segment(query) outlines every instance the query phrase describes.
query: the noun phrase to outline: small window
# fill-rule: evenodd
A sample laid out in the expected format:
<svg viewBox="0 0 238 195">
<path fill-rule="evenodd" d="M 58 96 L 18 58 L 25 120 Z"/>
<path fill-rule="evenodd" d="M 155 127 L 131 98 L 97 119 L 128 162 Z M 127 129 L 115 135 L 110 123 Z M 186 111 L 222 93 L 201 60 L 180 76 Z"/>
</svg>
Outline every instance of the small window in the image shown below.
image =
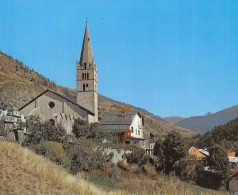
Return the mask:
<svg viewBox="0 0 238 195">
<path fill-rule="evenodd" d="M 87 80 L 89 80 L 89 73 L 87 73 Z"/>
<path fill-rule="evenodd" d="M 83 84 L 83 91 L 88 91 L 88 84 Z"/>
<path fill-rule="evenodd" d="M 87 67 L 85 62 L 84 65 L 84 69 L 88 68 Z"/>
<path fill-rule="evenodd" d="M 131 127 L 131 130 L 133 134 L 133 127 Z"/>
<path fill-rule="evenodd" d="M 88 41 L 90 41 L 90 38 L 88 38 Z"/>
<path fill-rule="evenodd" d="M 55 107 L 55 103 L 52 101 L 51 102 L 50 101 L 48 105 L 50 108 L 54 108 Z"/>
<path fill-rule="evenodd" d="M 84 80 L 84 73 L 82 73 L 82 80 Z"/>
<path fill-rule="evenodd" d="M 55 123 L 54 119 L 50 119 L 49 122 L 52 124 L 50 125 L 55 125 Z"/>
<path fill-rule="evenodd" d="M 140 130 L 138 130 L 138 135 L 140 135 Z"/>
</svg>

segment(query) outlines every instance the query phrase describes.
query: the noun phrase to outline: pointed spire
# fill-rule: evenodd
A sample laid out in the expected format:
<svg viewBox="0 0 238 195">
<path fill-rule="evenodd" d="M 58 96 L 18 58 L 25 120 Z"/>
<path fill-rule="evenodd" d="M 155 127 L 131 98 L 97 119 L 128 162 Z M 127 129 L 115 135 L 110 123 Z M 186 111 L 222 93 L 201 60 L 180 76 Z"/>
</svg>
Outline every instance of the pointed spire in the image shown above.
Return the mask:
<svg viewBox="0 0 238 195">
<path fill-rule="evenodd" d="M 93 52 L 92 49 L 90 37 L 89 33 L 88 24 L 88 20 L 86 17 L 86 25 L 84 37 L 81 53 L 80 60 L 80 65 L 82 65 L 86 63 L 88 68 L 89 63 L 90 64 L 94 64 Z"/>
</svg>

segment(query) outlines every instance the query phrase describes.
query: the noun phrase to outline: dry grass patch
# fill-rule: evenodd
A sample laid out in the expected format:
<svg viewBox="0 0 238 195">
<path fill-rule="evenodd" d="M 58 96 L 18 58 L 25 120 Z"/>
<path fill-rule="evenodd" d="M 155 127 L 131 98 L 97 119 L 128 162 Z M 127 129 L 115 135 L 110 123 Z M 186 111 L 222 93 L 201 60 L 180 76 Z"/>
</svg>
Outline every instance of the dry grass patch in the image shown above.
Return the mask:
<svg viewBox="0 0 238 195">
<path fill-rule="evenodd" d="M 0 194 L 107 194 L 103 191 L 101 189 L 90 183 L 85 181 L 78 176 L 71 175 L 64 170 L 43 157 L 37 155 L 33 152 L 26 148 L 22 148 L 15 143 L 8 142 L 3 140 L 0 143 Z"/>
</svg>

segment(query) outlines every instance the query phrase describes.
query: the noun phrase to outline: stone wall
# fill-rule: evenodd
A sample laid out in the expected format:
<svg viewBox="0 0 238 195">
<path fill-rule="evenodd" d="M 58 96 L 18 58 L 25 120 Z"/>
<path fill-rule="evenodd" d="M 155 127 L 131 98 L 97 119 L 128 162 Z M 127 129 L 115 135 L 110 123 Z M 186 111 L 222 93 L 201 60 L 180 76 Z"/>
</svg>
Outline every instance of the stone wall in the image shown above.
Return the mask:
<svg viewBox="0 0 238 195">
<path fill-rule="evenodd" d="M 107 148 L 103 148 L 103 154 L 108 155 L 111 153 L 113 153 L 114 156 L 113 157 L 111 161 L 113 163 L 116 165 L 118 162 L 122 161 L 126 162 L 126 159 L 122 157 L 126 154 L 128 154 L 132 152 L 129 150 L 120 149 L 116 149 L 108 147 Z"/>
</svg>

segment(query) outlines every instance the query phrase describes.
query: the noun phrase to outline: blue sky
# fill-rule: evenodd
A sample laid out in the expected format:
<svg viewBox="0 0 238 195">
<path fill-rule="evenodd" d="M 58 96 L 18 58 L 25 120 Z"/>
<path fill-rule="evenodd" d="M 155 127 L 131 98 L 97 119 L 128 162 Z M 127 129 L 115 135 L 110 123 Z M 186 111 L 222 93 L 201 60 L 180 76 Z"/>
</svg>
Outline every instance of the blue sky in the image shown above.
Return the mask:
<svg viewBox="0 0 238 195">
<path fill-rule="evenodd" d="M 0 0 L 0 50 L 23 62 L 31 68 L 49 78 L 57 84 L 76 89 L 76 60 L 79 60 L 85 26 L 85 18 L 88 17 L 91 38 L 95 61 L 98 69 L 99 93 L 113 99 L 132 104 L 146 109 L 151 112 L 160 116 L 189 116 L 202 115 L 209 111 L 214 112 L 238 104 L 238 0 L 232 0 L 180 0 L 148 1 L 144 0 L 118 1 L 104 0 L 94 1 L 31 0 Z"/>
</svg>

